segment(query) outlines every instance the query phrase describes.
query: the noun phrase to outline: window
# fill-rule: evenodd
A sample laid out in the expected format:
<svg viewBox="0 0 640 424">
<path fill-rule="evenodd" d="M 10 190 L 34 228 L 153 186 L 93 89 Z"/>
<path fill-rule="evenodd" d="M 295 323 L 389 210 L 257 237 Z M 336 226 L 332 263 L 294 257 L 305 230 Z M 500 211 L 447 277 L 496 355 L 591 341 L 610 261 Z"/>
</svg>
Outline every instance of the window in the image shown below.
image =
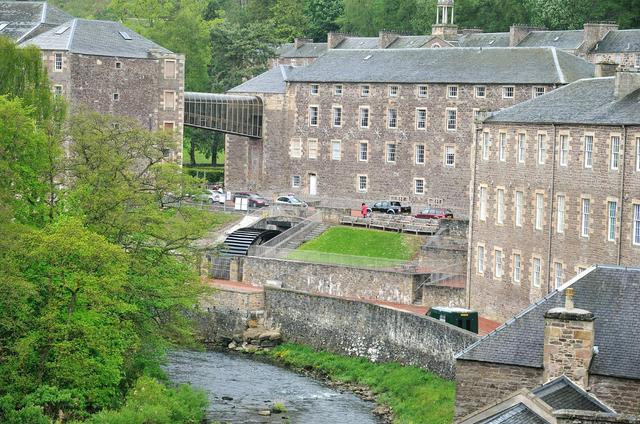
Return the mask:
<svg viewBox="0 0 640 424">
<path fill-rule="evenodd" d="M 620 137 L 618 136 L 614 136 L 612 137 L 611 138 L 611 169 L 613 170 L 617 170 L 619 166 L 620 144 Z"/>
<path fill-rule="evenodd" d="M 485 98 L 486 96 L 486 87 L 484 86 L 475 86 L 475 97 L 478 98 Z"/>
<path fill-rule="evenodd" d="M 61 85 L 55 85 L 54 88 L 54 95 L 57 96 L 61 96 L 63 92 L 63 86 Z"/>
<path fill-rule="evenodd" d="M 359 112 L 360 110 L 360 127 L 363 128 L 368 128 L 369 126 L 369 108 L 367 107 L 360 107 Z"/>
<path fill-rule="evenodd" d="M 541 259 L 539 258 L 533 258 L 532 284 L 536 287 L 540 287 L 541 283 Z"/>
<path fill-rule="evenodd" d="M 587 168 L 592 168 L 593 154 L 593 136 L 587 134 L 584 138 L 584 167 Z"/>
<path fill-rule="evenodd" d="M 513 86 L 504 86 L 502 90 L 503 98 L 506 99 L 510 98 L 514 98 L 515 87 Z"/>
<path fill-rule="evenodd" d="M 313 95 L 318 95 L 319 93 L 319 85 L 317 84 L 311 84 L 310 87 L 310 94 Z"/>
<path fill-rule="evenodd" d="M 55 53 L 54 56 L 54 71 L 62 71 L 63 67 L 63 58 L 62 53 Z"/>
<path fill-rule="evenodd" d="M 484 246 L 480 245 L 479 245 L 477 249 L 477 271 L 480 275 L 484 273 L 484 260 L 485 250 Z"/>
<path fill-rule="evenodd" d="M 497 206 L 497 223 L 499 224 L 503 224 L 504 222 L 505 213 L 504 212 L 505 208 L 504 199 L 504 189 L 497 189 L 497 194 L 496 198 Z"/>
<path fill-rule="evenodd" d="M 341 141 L 337 140 L 333 140 L 335 141 L 332 141 L 332 160 L 340 161 L 341 159 Z"/>
<path fill-rule="evenodd" d="M 166 121 L 163 124 L 163 131 L 168 132 L 173 132 L 174 130 L 175 125 L 174 122 Z"/>
<path fill-rule="evenodd" d="M 366 142 L 360 142 L 359 145 L 359 155 L 358 157 L 359 161 L 368 161 L 368 143 Z"/>
<path fill-rule="evenodd" d="M 563 166 L 567 166 L 568 164 L 569 148 L 569 142 L 568 135 L 560 135 L 560 165 Z"/>
<path fill-rule="evenodd" d="M 421 144 L 417 144 L 415 147 L 415 163 L 421 165 L 425 164 L 425 145 Z"/>
<path fill-rule="evenodd" d="M 617 201 L 608 201 L 608 232 L 607 230 L 608 237 L 608 241 L 615 241 L 616 237 L 615 237 L 617 218 Z"/>
<path fill-rule="evenodd" d="M 640 204 L 634 204 L 634 211 L 633 234 L 633 244 L 636 245 L 640 245 Z"/>
<path fill-rule="evenodd" d="M 170 60 L 168 59 L 164 61 L 164 78 L 167 79 L 175 79 L 176 77 L 176 73 L 177 69 L 175 60 Z M 119 67 L 118 64 L 120 62 L 116 62 L 116 69 L 120 69 L 121 65 L 121 63 Z"/>
<path fill-rule="evenodd" d="M 424 179 L 418 178 L 420 179 L 414 179 L 414 193 L 418 195 L 424 194 Z"/>
<path fill-rule="evenodd" d="M 396 159 L 396 144 L 394 143 L 388 143 L 386 146 L 386 161 L 391 163 L 395 163 Z"/>
<path fill-rule="evenodd" d="M 452 146 L 445 146 L 445 165 L 448 166 L 454 166 L 455 164 L 455 148 Z"/>
<path fill-rule="evenodd" d="M 513 258 L 513 281 L 518 284 L 521 280 L 521 255 L 516 253 L 514 253 Z"/>
<path fill-rule="evenodd" d="M 518 162 L 520 163 L 524 163 L 525 161 L 526 138 L 526 133 L 521 133 L 519 134 L 518 135 Z"/>
<path fill-rule="evenodd" d="M 309 106 L 309 126 L 318 126 L 318 122 L 319 108 L 318 106 Z"/>
<path fill-rule="evenodd" d="M 458 96 L 458 86 L 456 85 L 449 85 L 447 88 L 447 97 L 450 98 L 457 98 Z"/>
<path fill-rule="evenodd" d="M 395 85 L 391 85 L 390 87 L 389 85 L 389 96 L 394 97 L 398 95 L 399 90 L 399 86 Z"/>
<path fill-rule="evenodd" d="M 318 140 L 316 139 L 308 139 L 308 159 L 317 159 L 318 149 Z"/>
<path fill-rule="evenodd" d="M 482 159 L 484 160 L 488 160 L 489 158 L 490 136 L 488 132 L 483 132 L 482 151 Z"/>
<path fill-rule="evenodd" d="M 545 87 L 538 86 L 534 86 L 533 89 L 533 96 L 534 98 L 539 97 L 545 94 Z"/>
<path fill-rule="evenodd" d="M 359 175 L 358 178 L 358 191 L 361 192 L 366 192 L 368 187 L 368 180 L 366 175 Z"/>
<path fill-rule="evenodd" d="M 540 193 L 536 193 L 536 206 L 535 225 L 535 229 L 538 230 L 542 230 L 543 228 L 544 201 L 544 195 Z"/>
<path fill-rule="evenodd" d="M 336 84 L 338 85 L 334 85 L 334 95 L 337 96 L 342 96 L 343 92 L 343 86 L 340 84 Z"/>
<path fill-rule="evenodd" d="M 500 250 L 496 249 L 494 252 L 495 258 L 495 270 L 494 277 L 500 279 L 502 278 L 503 272 L 503 252 Z"/>
<path fill-rule="evenodd" d="M 387 112 L 388 124 L 388 128 L 393 129 L 397 128 L 397 109 L 393 108 L 389 108 Z"/>
<path fill-rule="evenodd" d="M 557 226 L 556 231 L 560 234 L 564 233 L 565 221 L 565 195 L 558 195 L 557 200 Z"/>
<path fill-rule="evenodd" d="M 538 163 L 542 165 L 543 164 L 545 163 L 546 155 L 546 135 L 544 134 L 539 134 L 538 137 Z"/>
<path fill-rule="evenodd" d="M 558 288 L 563 284 L 563 267 L 562 263 L 558 262 L 554 262 L 555 276 L 555 287 Z"/>
<path fill-rule="evenodd" d="M 428 89 L 426 85 L 422 85 L 418 86 L 418 97 L 428 97 Z"/>
<path fill-rule="evenodd" d="M 487 213 L 487 188 L 481 185 L 480 190 L 479 196 L 480 206 L 479 217 L 480 221 L 486 221 Z"/>
<path fill-rule="evenodd" d="M 113 101 L 119 101 L 120 97 L 119 98 L 119 93 L 112 93 L 112 97 Z M 165 111 L 166 109 L 166 104 L 165 106 Z"/>
<path fill-rule="evenodd" d="M 336 127 L 341 127 L 342 125 L 342 107 L 338 106 L 334 106 L 332 109 L 333 121 L 333 126 Z"/>
<path fill-rule="evenodd" d="M 302 156 L 302 139 L 298 137 L 299 138 L 292 138 L 290 142 L 290 156 L 293 158 L 301 158 Z"/>
<path fill-rule="evenodd" d="M 293 188 L 299 188 L 301 185 L 301 177 L 298 175 L 293 175 L 291 181 L 293 182 L 291 183 Z"/>
<path fill-rule="evenodd" d="M 457 110 L 455 109 L 448 109 L 446 110 L 447 114 L 447 130 L 451 131 L 455 131 L 457 127 Z"/>
<path fill-rule="evenodd" d="M 515 196 L 515 224 L 517 227 L 521 227 L 523 219 L 522 220 L 523 214 L 523 192 L 519 191 L 516 191 Z"/>
<path fill-rule="evenodd" d="M 114 65 L 115 67 L 115 69 L 122 69 L 122 62 L 116 61 Z M 165 78 L 167 78 L 166 73 L 166 67 L 165 70 Z"/>
<path fill-rule="evenodd" d="M 507 135 L 506 133 L 500 133 L 499 136 L 499 160 L 502 162 L 506 161 Z"/>
<path fill-rule="evenodd" d="M 370 86 L 368 85 L 362 85 L 361 88 L 361 96 L 364 97 L 368 97 L 370 93 Z"/>
<path fill-rule="evenodd" d="M 640 171 L 640 137 L 637 137 L 636 140 L 636 171 Z"/>
<path fill-rule="evenodd" d="M 164 110 L 168 110 L 172 111 L 175 110 L 176 102 L 176 95 L 175 91 L 165 91 L 164 94 Z"/>
<path fill-rule="evenodd" d="M 423 108 L 418 108 L 420 109 L 416 109 L 416 129 L 421 130 L 422 130 L 426 129 L 427 115 L 427 110 Z"/>
<path fill-rule="evenodd" d="M 590 203 L 590 199 L 584 198 L 582 200 L 582 211 L 581 234 L 582 237 L 589 237 L 589 225 Z"/>
</svg>

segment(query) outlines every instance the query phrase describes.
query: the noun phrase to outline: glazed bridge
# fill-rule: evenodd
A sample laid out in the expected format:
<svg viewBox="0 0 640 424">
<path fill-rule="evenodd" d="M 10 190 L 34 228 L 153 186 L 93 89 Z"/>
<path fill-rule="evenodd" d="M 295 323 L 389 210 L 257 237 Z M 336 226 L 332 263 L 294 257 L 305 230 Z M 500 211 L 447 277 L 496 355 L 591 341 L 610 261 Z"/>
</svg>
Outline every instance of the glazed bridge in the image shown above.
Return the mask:
<svg viewBox="0 0 640 424">
<path fill-rule="evenodd" d="M 184 125 L 212 130 L 230 134 L 239 135 L 254 138 L 262 138 L 263 103 L 259 97 L 191 92 L 185 92 L 184 111 Z"/>
</svg>

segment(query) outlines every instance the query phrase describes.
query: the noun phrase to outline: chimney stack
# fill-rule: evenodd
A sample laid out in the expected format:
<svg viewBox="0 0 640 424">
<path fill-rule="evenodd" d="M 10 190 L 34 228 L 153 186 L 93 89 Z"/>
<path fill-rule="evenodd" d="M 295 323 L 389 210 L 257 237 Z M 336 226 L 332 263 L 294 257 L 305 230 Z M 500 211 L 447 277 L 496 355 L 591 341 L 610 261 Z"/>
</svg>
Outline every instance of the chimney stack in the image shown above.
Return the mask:
<svg viewBox="0 0 640 424">
<path fill-rule="evenodd" d="M 329 32 L 328 34 L 327 41 L 327 45 L 328 49 L 333 49 L 337 47 L 346 37 L 344 34 L 335 32 Z"/>
<path fill-rule="evenodd" d="M 297 49 L 301 47 L 305 44 L 309 43 L 313 43 L 313 39 L 309 38 L 294 38 L 294 47 Z"/>
<path fill-rule="evenodd" d="M 395 41 L 399 38 L 399 34 L 389 31 L 388 31 L 383 30 L 379 32 L 379 36 L 378 45 L 380 49 L 385 49 L 388 47 Z"/>
<path fill-rule="evenodd" d="M 586 53 L 593 49 L 594 46 L 604 38 L 609 31 L 618 29 L 618 25 L 615 23 L 584 23 L 584 29 L 583 42 L 580 48 L 581 53 Z"/>
<path fill-rule="evenodd" d="M 640 89 L 640 70 L 634 69 L 622 69 L 618 68 L 618 70 L 615 74 L 615 84 L 614 93 L 616 100 L 620 100 L 637 90 Z"/>
<path fill-rule="evenodd" d="M 530 32 L 535 31 L 540 31 L 546 29 L 542 27 L 538 27 L 527 25 L 513 25 L 510 27 L 509 38 L 509 47 L 516 47 Z"/>
<path fill-rule="evenodd" d="M 565 306 L 551 309 L 545 314 L 545 324 L 543 358 L 543 364 L 544 370 L 543 375 L 544 381 L 549 381 L 558 377 L 565 375 L 584 389 L 587 389 L 589 367 L 593 356 L 594 340 L 594 314 L 582 309 L 575 308 L 573 299 L 574 293 L 573 288 L 566 288 L 565 293 Z"/>
<path fill-rule="evenodd" d="M 595 77 L 608 77 L 615 76 L 617 68 L 618 68 L 618 64 L 614 63 L 601 62 L 596 64 L 595 69 Z"/>
</svg>

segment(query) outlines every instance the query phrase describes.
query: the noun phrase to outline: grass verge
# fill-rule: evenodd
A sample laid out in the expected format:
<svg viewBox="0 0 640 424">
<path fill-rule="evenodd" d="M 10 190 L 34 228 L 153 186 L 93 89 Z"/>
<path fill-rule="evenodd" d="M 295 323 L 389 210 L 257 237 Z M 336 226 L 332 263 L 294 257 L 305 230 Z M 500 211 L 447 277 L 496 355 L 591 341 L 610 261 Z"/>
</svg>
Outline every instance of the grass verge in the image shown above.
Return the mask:
<svg viewBox="0 0 640 424">
<path fill-rule="evenodd" d="M 374 363 L 360 357 L 347 357 L 319 351 L 304 346 L 293 344 L 283 344 L 267 354 L 282 364 L 295 369 L 314 371 L 325 375 L 332 380 L 347 383 L 354 383 L 367 386 L 377 395 L 378 401 L 391 407 L 394 413 L 394 422 L 402 424 L 417 424 L 421 423 L 438 424 L 448 424 L 454 421 L 455 384 L 417 367 L 402 366 L 395 363 Z"/>
</svg>

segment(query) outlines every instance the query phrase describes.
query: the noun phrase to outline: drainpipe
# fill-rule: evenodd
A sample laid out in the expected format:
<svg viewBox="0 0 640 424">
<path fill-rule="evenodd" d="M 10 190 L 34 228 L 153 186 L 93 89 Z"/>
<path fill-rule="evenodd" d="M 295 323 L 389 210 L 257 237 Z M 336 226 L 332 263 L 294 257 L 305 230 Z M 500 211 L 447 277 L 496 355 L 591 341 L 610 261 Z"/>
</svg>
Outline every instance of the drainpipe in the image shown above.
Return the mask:
<svg viewBox="0 0 640 424">
<path fill-rule="evenodd" d="M 553 214 L 555 190 L 556 153 L 557 139 L 557 129 L 555 124 L 552 124 L 553 132 L 552 162 L 551 186 L 550 189 L 549 212 L 548 246 L 547 265 L 547 294 L 551 292 L 551 263 L 552 251 L 553 229 Z"/>
<path fill-rule="evenodd" d="M 470 211 L 468 232 L 469 230 L 468 239 L 467 275 L 466 290 L 466 307 L 471 310 L 471 281 L 473 257 L 473 238 L 474 218 L 476 198 L 476 187 L 475 187 L 477 167 L 477 156 L 478 152 L 477 145 L 478 136 L 482 130 L 474 122 L 475 131 L 472 146 L 473 151 L 471 156 L 472 164 L 472 176 L 470 186 L 471 193 L 470 194 Z"/>
<path fill-rule="evenodd" d="M 620 213 L 618 235 L 618 243 L 617 266 L 621 265 L 621 261 L 622 245 L 623 242 L 622 237 L 622 232 L 624 217 L 623 211 L 624 201 L 624 191 L 625 175 L 627 155 L 627 137 L 628 137 L 626 125 L 622 125 L 623 135 L 623 141 L 624 145 L 623 154 L 624 155 L 622 164 L 621 175 L 621 181 L 619 190 L 620 208 Z M 634 159 L 634 155 L 630 155 L 632 160 Z"/>
</svg>

